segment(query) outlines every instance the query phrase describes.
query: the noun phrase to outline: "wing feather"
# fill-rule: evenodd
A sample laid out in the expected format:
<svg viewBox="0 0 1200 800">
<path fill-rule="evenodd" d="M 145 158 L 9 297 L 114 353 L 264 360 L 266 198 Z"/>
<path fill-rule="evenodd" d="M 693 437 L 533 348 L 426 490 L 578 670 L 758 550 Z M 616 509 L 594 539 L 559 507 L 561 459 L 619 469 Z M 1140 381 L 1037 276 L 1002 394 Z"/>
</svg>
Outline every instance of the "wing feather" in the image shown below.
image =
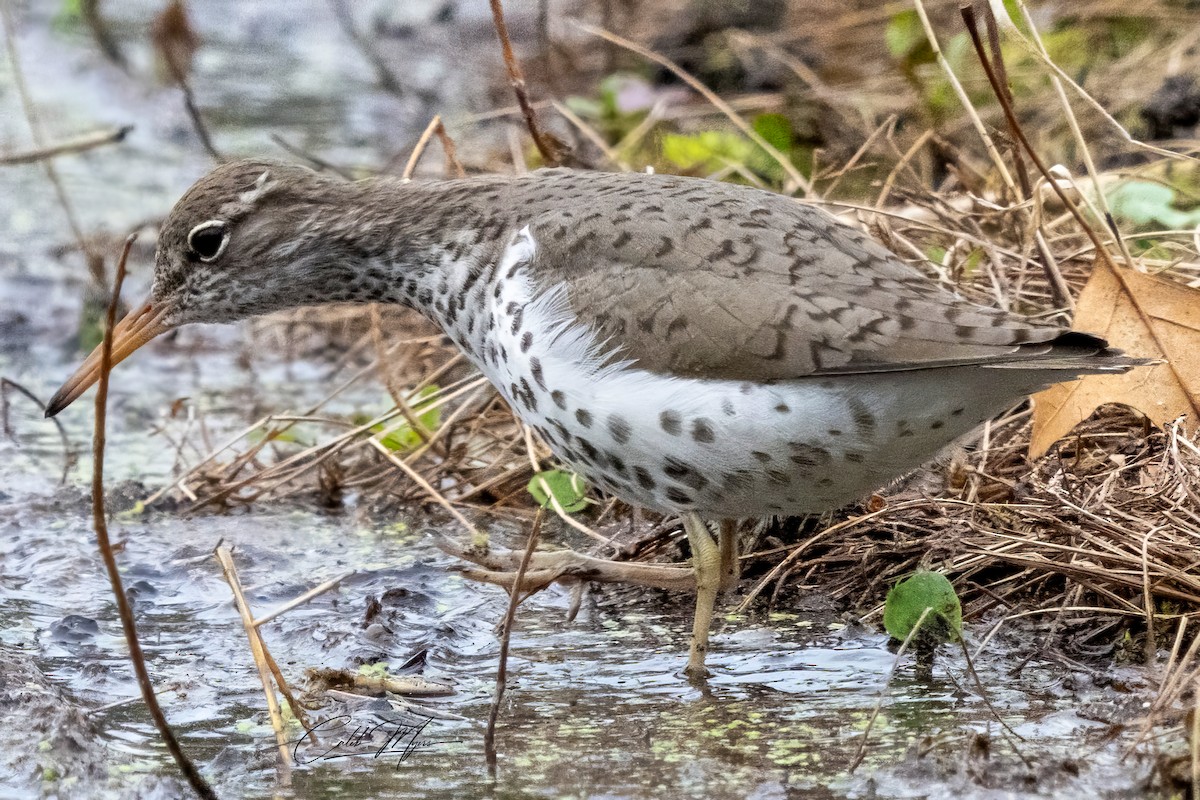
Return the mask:
<svg viewBox="0 0 1200 800">
<path fill-rule="evenodd" d="M 662 374 L 749 380 L 785 379 L 829 373 L 908 370 L 953 364 L 982 364 L 1036 358 L 1040 351 L 1025 345 L 1049 342 L 1063 334 L 1063 328 L 1039 325 L 997 309 L 977 305 L 938 285 L 867 236 L 816 208 L 782 196 L 744 187 L 668 176 L 614 175 L 597 178 L 580 189 L 598 188 L 584 216 L 566 207 L 542 210 L 530 222 L 530 234 L 538 244 L 533 272 L 547 289 L 561 284 L 572 311 L 590 323 L 598 337 L 620 344 L 620 357 L 634 360 L 641 368 Z M 620 194 L 607 183 L 653 184 L 658 190 Z"/>
</svg>

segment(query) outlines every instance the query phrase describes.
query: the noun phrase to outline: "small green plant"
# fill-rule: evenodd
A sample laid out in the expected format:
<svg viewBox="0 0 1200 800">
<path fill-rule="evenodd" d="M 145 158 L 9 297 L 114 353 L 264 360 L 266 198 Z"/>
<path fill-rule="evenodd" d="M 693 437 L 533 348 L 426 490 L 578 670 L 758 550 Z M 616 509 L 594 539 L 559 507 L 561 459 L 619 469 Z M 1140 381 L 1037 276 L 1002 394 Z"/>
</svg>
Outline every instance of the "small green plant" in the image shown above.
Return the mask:
<svg viewBox="0 0 1200 800">
<path fill-rule="evenodd" d="M 709 130 L 691 134 L 668 133 L 663 135 L 661 144 L 663 157 L 673 166 L 686 171 L 714 172 L 733 162 L 750 166 L 755 157 L 755 145 L 737 133 L 729 131 Z"/>
<path fill-rule="evenodd" d="M 414 449 L 422 443 L 423 439 L 410 423 L 406 421 L 389 430 L 393 423 L 381 423 L 371 427 L 372 433 L 381 434 L 387 431 L 379 440 L 382 445 L 393 451 L 406 451 Z M 419 424 L 427 431 L 435 431 L 441 422 L 441 406 L 434 406 L 431 398 L 438 390 L 437 385 L 428 385 L 418 392 L 415 397 L 409 397 L 409 403 Z"/>
<path fill-rule="evenodd" d="M 780 182 L 785 178 L 784 170 L 779 163 L 760 146 L 739 132 L 720 130 L 708 130 L 690 134 L 672 133 L 664 134 L 661 139 L 661 156 L 671 167 L 687 172 L 713 173 L 732 165 L 739 166 L 767 181 Z M 755 116 L 751 126 L 763 139 L 798 166 L 802 172 L 811 169 L 811 149 L 797 145 L 795 133 L 789 120 L 781 114 L 768 113 Z"/>
<path fill-rule="evenodd" d="M 587 489 L 585 481 L 577 473 L 556 469 L 536 473 L 527 485 L 528 490 L 535 500 L 543 508 L 551 507 L 551 496 L 559 505 L 566 513 L 574 513 L 583 509 L 589 503 L 586 497 Z"/>
<path fill-rule="evenodd" d="M 1063 14 L 1056 24 L 1040 33 L 1041 42 L 1051 61 L 1069 74 L 1074 75 L 1123 57 L 1144 45 L 1155 29 L 1147 20 L 1134 15 L 1099 18 L 1076 18 Z M 884 39 L 888 52 L 905 78 L 920 96 L 925 109 L 935 122 L 949 121 L 961 112 L 960 100 L 937 60 L 917 10 L 908 8 L 891 15 L 885 30 Z M 1011 90 L 1017 98 L 1045 90 L 1047 84 L 1043 68 L 1028 44 L 1019 40 L 1033 36 L 1014 0 L 1004 0 L 1001 8 L 993 3 L 993 8 L 1001 18 L 1001 50 Z M 975 107 L 982 108 L 995 103 L 966 32 L 939 37 L 941 50 L 947 66 L 959 79 Z M 1006 32 L 1009 22 L 1020 32 L 1019 36 Z"/>
<path fill-rule="evenodd" d="M 1141 228 L 1162 227 L 1190 230 L 1200 223 L 1200 208 L 1185 210 L 1180 208 L 1183 203 L 1179 192 L 1173 187 L 1159 182 L 1143 180 L 1129 180 L 1105 192 L 1114 215 L 1120 219 Z"/>
<path fill-rule="evenodd" d="M 922 622 L 920 630 L 915 636 L 934 644 L 961 640 L 962 616 L 960 600 L 948 579 L 940 573 L 921 571 L 900 582 L 888 592 L 885 604 L 884 625 L 891 638 L 903 641 L 914 635 L 914 629 L 927 608 L 931 609 Z"/>
<path fill-rule="evenodd" d="M 941 69 L 936 67 L 936 55 L 928 40 L 918 12 L 914 9 L 907 9 L 897 13 L 891 17 L 885 30 L 885 42 L 890 54 L 907 80 L 920 95 L 929 114 L 937 121 L 959 112 L 958 100 L 953 88 Z M 968 35 L 963 31 L 941 42 L 943 56 L 952 71 L 959 76 L 975 68 L 976 64 Z M 984 105 L 990 100 L 989 94 L 981 89 L 972 100 Z"/>
</svg>

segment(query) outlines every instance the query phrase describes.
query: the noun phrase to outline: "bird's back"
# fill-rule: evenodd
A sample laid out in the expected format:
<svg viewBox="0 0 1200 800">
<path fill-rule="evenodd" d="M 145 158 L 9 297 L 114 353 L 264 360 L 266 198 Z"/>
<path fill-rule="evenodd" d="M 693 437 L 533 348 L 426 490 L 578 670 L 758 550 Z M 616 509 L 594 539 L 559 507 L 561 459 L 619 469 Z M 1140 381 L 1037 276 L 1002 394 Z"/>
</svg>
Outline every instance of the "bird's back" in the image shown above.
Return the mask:
<svg viewBox="0 0 1200 800">
<path fill-rule="evenodd" d="M 773 380 L 843 372 L 901 371 L 947 365 L 1037 360 L 1049 354 L 1065 330 L 970 302 L 933 281 L 864 234 L 811 205 L 755 188 L 675 176 L 544 170 L 491 187 L 513 229 L 526 228 L 536 250 L 527 267 L 540 288 L 563 287 L 572 313 L 642 368 L 667 375 L 757 380 Z M 1074 353 L 1082 342 L 1077 336 L 1069 342 Z M 1093 352 L 1103 351 L 1103 343 L 1096 339 Z"/>
</svg>

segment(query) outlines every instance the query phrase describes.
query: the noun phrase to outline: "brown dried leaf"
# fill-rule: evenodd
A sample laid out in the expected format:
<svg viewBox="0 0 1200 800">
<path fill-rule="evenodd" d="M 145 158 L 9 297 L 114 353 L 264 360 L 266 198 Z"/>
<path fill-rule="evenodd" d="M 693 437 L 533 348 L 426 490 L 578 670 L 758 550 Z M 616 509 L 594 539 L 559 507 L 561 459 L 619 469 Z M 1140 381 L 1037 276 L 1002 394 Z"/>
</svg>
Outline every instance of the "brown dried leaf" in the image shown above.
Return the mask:
<svg viewBox="0 0 1200 800">
<path fill-rule="evenodd" d="M 1162 424 L 1186 414 L 1192 429 L 1200 420 L 1200 290 L 1128 269 L 1115 268 L 1107 259 L 1098 258 L 1089 281 L 1078 299 L 1074 328 L 1104 336 L 1112 345 L 1136 356 L 1163 359 L 1164 363 L 1135 369 L 1123 375 L 1093 375 L 1074 382 L 1056 385 L 1034 396 L 1033 430 L 1028 454 L 1035 458 L 1046 452 L 1052 444 L 1105 403 L 1121 403 L 1145 414 L 1154 424 Z"/>
</svg>

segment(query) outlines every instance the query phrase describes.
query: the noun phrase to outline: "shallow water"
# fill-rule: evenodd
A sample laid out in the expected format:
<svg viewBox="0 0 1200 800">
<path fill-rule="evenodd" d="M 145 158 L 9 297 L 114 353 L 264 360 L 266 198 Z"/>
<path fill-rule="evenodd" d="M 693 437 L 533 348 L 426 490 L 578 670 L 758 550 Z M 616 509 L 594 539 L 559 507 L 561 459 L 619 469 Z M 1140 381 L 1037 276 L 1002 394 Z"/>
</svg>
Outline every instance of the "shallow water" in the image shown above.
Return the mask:
<svg viewBox="0 0 1200 800">
<path fill-rule="evenodd" d="M 507 603 L 500 591 L 464 582 L 426 535 L 431 526 L 419 516 L 380 520 L 354 505 L 334 515 L 265 504 L 246 514 L 186 516 L 168 512 L 116 516 L 112 530 L 153 676 L 168 716 L 221 797 L 834 797 L 1138 796 L 1148 767 L 1137 758 L 1121 763 L 1125 740 L 1108 740 L 1105 719 L 1124 720 L 1142 702 L 1137 671 L 1097 675 L 1038 659 L 1025 663 L 1019 635 L 1001 639 L 977 661 L 993 705 L 1018 735 L 1026 766 L 966 679 L 963 659 L 947 649 L 926 681 L 907 662 L 883 691 L 894 660 L 884 635 L 815 610 L 727 620 L 709 655 L 714 677 L 702 692 L 680 677 L 690 626 L 688 598 L 620 591 L 595 594 L 574 623 L 564 621 L 570 597 L 557 589 L 536 597 L 519 612 L 500 727 L 498 774 L 489 779 L 481 745 L 499 652 L 495 629 Z M 55 429 L 23 398 L 11 396 L 7 435 L 0 439 L 0 641 L 8 668 L 0 671 L 0 690 L 34 687 L 47 696 L 45 718 L 32 719 L 36 702 L 0 711 L 0 797 L 178 796 L 172 767 L 139 701 L 97 710 L 137 695 L 90 526 L 87 492 L 90 395 L 61 416 L 78 458 L 58 487 L 64 454 Z M 346 47 L 322 2 L 283 6 L 218 2 L 191 4 L 206 45 L 198 61 L 201 104 L 210 111 L 219 146 L 265 153 L 268 130 L 350 161 L 379 162 L 377 155 L 410 141 L 432 111 L 423 100 L 397 100 L 371 88 L 371 69 Z M 118 231 L 160 215 L 205 165 L 171 90 L 149 88 L 102 65 L 85 36 L 49 30 L 59 3 L 34 3 L 19 31 L 32 85 L 53 131 L 135 121 L 141 126 L 126 145 L 59 162 L 86 229 Z M 300 408 L 324 395 L 331 365 L 270 352 L 244 328 L 196 328 L 152 347 L 118 369 L 111 399 L 108 483 L 115 508 L 126 508 L 172 478 L 177 453 L 156 429 L 195 439 L 194 428 L 165 416 L 172 399 L 189 396 L 217 441 L 267 410 Z M 420 701 L 439 716 L 400 746 L 299 766 L 281 787 L 261 691 L 236 610 L 210 550 L 220 541 L 233 545 L 250 601 L 259 615 L 329 577 L 355 572 L 336 589 L 266 625 L 263 632 L 285 674 L 297 685 L 310 667 L 347 668 L 384 661 L 394 670 L 423 653 L 425 677 L 453 685 L 453 696 Z M 36 166 L 0 172 L 0 373 L 46 398 L 80 357 L 71 345 L 84 283 L 78 257 L 53 255 L 69 237 L 49 186 Z M 414 77 L 432 92 L 447 74 L 445 49 L 427 29 L 408 51 Z M 123 3 L 114 25 L 136 65 L 149 63 L 135 38 L 156 3 Z M 0 142 L 25 142 L 9 74 L 0 71 Z M 383 390 L 367 384 L 337 400 L 328 411 L 347 415 L 381 405 Z M 465 14 L 445 31 L 445 41 L 491 46 L 490 31 Z M 846 772 L 881 690 L 885 699 L 866 759 L 853 776 Z M 447 89 L 438 108 L 483 110 L 479 94 Z M 377 707 L 346 709 L 356 725 L 372 725 Z M 131 277 L 130 298 L 146 290 L 146 266 Z M 381 610 L 366 621 L 369 598 L 380 600 Z M 420 22 L 425 4 L 415 3 L 404 8 Z M 990 757 L 981 756 L 980 733 L 990 740 Z"/>
</svg>

